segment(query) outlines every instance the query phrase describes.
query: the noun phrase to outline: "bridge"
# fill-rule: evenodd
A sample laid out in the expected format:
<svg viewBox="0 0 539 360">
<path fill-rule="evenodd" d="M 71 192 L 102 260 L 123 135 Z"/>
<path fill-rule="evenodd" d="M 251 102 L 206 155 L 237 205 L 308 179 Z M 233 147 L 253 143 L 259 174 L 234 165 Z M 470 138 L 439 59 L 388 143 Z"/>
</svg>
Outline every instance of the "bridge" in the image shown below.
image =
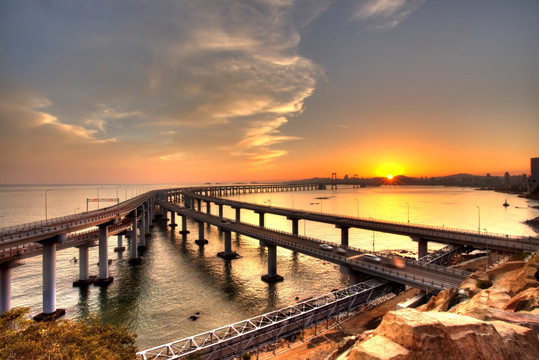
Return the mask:
<svg viewBox="0 0 539 360">
<path fill-rule="evenodd" d="M 208 195 L 214 193 L 213 189 L 201 188 L 192 188 L 183 192 L 184 201 L 187 207 L 194 208 L 196 204 L 201 212 L 201 202 L 206 202 L 206 212 L 210 211 L 212 203 L 219 206 L 219 213 L 222 217 L 222 206 L 226 205 L 236 210 L 236 220 L 241 220 L 240 209 L 251 210 L 259 215 L 259 225 L 264 227 L 264 214 L 271 214 L 283 216 L 292 221 L 292 232 L 294 236 L 298 234 L 298 220 L 306 220 L 331 224 L 341 230 L 341 244 L 347 246 L 349 241 L 349 228 L 355 228 L 408 236 L 418 243 L 418 257 L 421 258 L 427 255 L 428 241 L 458 246 L 467 246 L 475 248 L 499 251 L 511 253 L 532 252 L 539 249 L 539 238 L 506 235 L 440 227 L 354 217 L 294 209 L 282 208 L 226 199 Z"/>
<path fill-rule="evenodd" d="M 199 237 L 197 243 L 204 245 L 204 223 L 212 224 L 225 232 L 225 240 L 229 239 L 231 231 L 257 239 L 268 248 L 269 265 L 264 280 L 269 282 L 281 280 L 276 271 L 276 250 L 279 246 L 340 264 L 342 270 L 348 272 L 354 282 L 354 276 L 359 272 L 386 279 L 391 282 L 419 287 L 426 290 L 437 291 L 458 285 L 466 274 L 431 265 L 407 261 L 405 270 L 391 267 L 390 259 L 384 257 L 380 263 L 370 262 L 361 257 L 367 251 L 348 247 L 348 228 L 355 227 L 404 235 L 418 239 L 420 249 L 426 241 L 432 241 L 514 252 L 534 251 L 539 248 L 539 239 L 479 234 L 465 231 L 349 217 L 265 206 L 219 198 L 231 194 L 266 192 L 314 190 L 319 189 L 319 184 L 283 185 L 252 184 L 248 185 L 226 185 L 154 190 L 108 208 L 37 222 L 0 229 L 0 314 L 11 308 L 11 268 L 22 265 L 20 260 L 39 255 L 43 257 L 43 316 L 61 316 L 60 309 L 56 309 L 56 251 L 68 247 L 77 247 L 79 251 L 79 278 L 75 283 L 80 287 L 93 282 L 96 286 L 108 286 L 113 280 L 108 271 L 108 237 L 118 235 L 118 250 L 123 250 L 122 241 L 124 234 L 130 243 L 129 263 L 136 264 L 141 261 L 139 251 L 145 247 L 145 240 L 154 216 L 169 210 L 172 218 L 171 224 L 175 226 L 175 214 L 182 217 L 182 233 L 187 233 L 186 217 L 194 218 L 199 225 Z M 346 254 L 336 252 L 337 248 L 327 251 L 319 247 L 322 241 L 298 236 L 298 223 L 300 219 L 330 223 L 341 229 L 341 248 Z M 292 233 L 284 233 L 263 227 L 266 212 L 284 216 L 292 221 Z M 89 275 L 88 249 L 92 246 L 99 246 L 99 272 L 94 281 Z M 248 209 L 259 213 L 260 225 L 254 226 L 241 222 L 241 209 Z M 223 219 L 222 208 L 225 204 L 237 210 L 235 219 Z M 229 240 L 225 241 L 225 248 L 221 256 L 234 259 Z M 210 203 L 219 206 L 219 216 L 210 215 Z M 206 214 L 201 211 L 201 201 L 206 201 Z M 196 202 L 199 211 L 194 211 Z"/>
</svg>

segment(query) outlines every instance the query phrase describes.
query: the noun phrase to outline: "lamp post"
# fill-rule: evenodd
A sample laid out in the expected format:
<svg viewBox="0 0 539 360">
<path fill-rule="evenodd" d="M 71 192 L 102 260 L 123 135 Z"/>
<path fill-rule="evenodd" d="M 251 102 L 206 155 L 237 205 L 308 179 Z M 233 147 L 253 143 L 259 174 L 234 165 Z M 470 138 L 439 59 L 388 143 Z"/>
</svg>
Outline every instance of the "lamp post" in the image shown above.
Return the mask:
<svg viewBox="0 0 539 360">
<path fill-rule="evenodd" d="M 375 233 L 373 230 L 373 252 L 375 252 Z"/>
<path fill-rule="evenodd" d="M 46 223 L 48 222 L 47 209 L 47 194 L 48 192 L 54 190 L 52 189 L 47 189 L 45 192 L 45 215 Z"/>
<path fill-rule="evenodd" d="M 408 224 L 410 223 L 409 210 L 409 204 L 410 203 L 406 202 L 407 206 L 407 214 Z"/>
<path fill-rule="evenodd" d="M 103 186 L 101 186 L 97 188 L 97 201 L 98 211 L 100 207 L 99 201 L 100 203 L 99 198 L 99 189 L 103 188 Z"/>
<path fill-rule="evenodd" d="M 478 210 L 478 232 L 480 235 L 480 207 L 478 206 L 476 206 Z"/>
</svg>

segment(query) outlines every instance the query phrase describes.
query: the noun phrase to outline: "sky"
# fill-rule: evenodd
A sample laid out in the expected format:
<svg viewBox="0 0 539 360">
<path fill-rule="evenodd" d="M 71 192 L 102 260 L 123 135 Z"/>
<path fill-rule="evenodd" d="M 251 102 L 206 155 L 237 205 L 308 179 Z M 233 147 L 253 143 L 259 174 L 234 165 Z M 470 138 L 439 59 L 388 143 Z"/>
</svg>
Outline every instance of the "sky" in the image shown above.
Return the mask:
<svg viewBox="0 0 539 360">
<path fill-rule="evenodd" d="M 530 158 L 539 156 L 539 0 L 297 0 L 93 0 L 1 0 L 0 11 L 0 184 L 54 184 L 181 183 L 276 181 L 349 175 L 363 177 L 398 175 L 426 177 L 464 173 L 521 174 L 530 172 Z"/>
</svg>

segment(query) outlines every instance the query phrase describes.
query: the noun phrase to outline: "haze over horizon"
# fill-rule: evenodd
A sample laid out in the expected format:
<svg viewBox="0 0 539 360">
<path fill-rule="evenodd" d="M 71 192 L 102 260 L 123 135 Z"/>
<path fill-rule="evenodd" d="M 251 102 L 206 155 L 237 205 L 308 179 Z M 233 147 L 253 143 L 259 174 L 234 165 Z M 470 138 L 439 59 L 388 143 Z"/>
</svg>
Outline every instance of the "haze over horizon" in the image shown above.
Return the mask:
<svg viewBox="0 0 539 360">
<path fill-rule="evenodd" d="M 359 178 L 402 174 L 411 177 L 442 176 L 460 173 L 501 175 L 508 170 L 513 176 L 529 172 L 530 158 L 539 156 L 539 21 L 539 1 L 442 1 L 436 0 L 294 1 L 248 0 L 168 1 L 119 0 L 114 2 L 5 0 L 0 5 L 0 184 L 182 183 L 258 181 L 277 181 L 358 174 Z"/>
</svg>

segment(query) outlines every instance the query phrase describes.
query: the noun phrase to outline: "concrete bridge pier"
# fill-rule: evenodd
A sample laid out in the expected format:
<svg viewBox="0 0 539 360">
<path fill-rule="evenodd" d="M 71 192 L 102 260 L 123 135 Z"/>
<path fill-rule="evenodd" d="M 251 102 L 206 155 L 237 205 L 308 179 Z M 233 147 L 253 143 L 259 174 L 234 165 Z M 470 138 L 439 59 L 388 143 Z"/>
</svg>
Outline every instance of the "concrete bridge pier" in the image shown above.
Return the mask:
<svg viewBox="0 0 539 360">
<path fill-rule="evenodd" d="M 345 275 L 349 275 L 349 286 L 352 286 L 367 280 L 370 276 L 360 272 L 356 271 L 353 269 L 349 267 L 342 265 L 340 267 L 340 272 Z"/>
<path fill-rule="evenodd" d="M 206 203 L 206 212 L 207 214 L 211 214 L 211 202 L 209 201 L 205 201 Z"/>
<path fill-rule="evenodd" d="M 287 220 L 291 220 L 292 222 L 292 233 L 294 236 L 298 236 L 299 223 L 299 219 L 295 218 L 287 217 Z"/>
<path fill-rule="evenodd" d="M 172 228 L 176 227 L 177 225 L 175 221 L 175 217 L 176 213 L 173 211 L 171 211 L 171 222 L 169 226 Z"/>
<path fill-rule="evenodd" d="M 283 281 L 284 279 L 283 277 L 277 274 L 277 246 L 275 245 L 265 244 L 268 250 L 268 274 L 261 276 L 262 281 L 269 283 L 274 283 Z"/>
<path fill-rule="evenodd" d="M 95 281 L 95 277 L 90 279 L 89 274 L 89 247 L 94 246 L 93 241 L 85 244 L 78 247 L 79 251 L 79 279 L 72 283 L 74 287 L 85 287 L 91 284 Z"/>
<path fill-rule="evenodd" d="M 132 225 L 132 229 L 129 233 L 130 243 L 130 251 L 131 249 L 130 256 L 128 263 L 131 265 L 136 265 L 141 263 L 142 259 L 138 254 L 138 250 L 137 227 L 138 219 L 137 213 L 137 209 L 134 209 L 132 216 L 133 218 L 132 219 L 133 223 Z"/>
<path fill-rule="evenodd" d="M 181 215 L 182 219 L 182 230 L 178 232 L 181 233 L 179 234 L 185 235 L 190 233 L 191 232 L 187 230 L 187 217 L 183 215 Z"/>
<path fill-rule="evenodd" d="M 202 246 L 208 243 L 208 239 L 207 241 L 204 237 L 204 222 L 200 221 L 197 221 L 198 227 L 199 237 L 196 241 L 195 239 L 195 243 Z"/>
<path fill-rule="evenodd" d="M 197 203 L 197 208 L 200 213 L 201 210 L 201 199 L 196 199 Z"/>
<path fill-rule="evenodd" d="M 65 309 L 56 309 L 56 247 L 57 243 L 62 243 L 65 239 L 67 235 L 63 234 L 40 242 L 43 246 L 43 260 L 42 264 L 43 276 L 43 312 L 35 316 L 34 319 L 38 321 L 58 318 L 59 317 L 65 315 Z"/>
<path fill-rule="evenodd" d="M 101 286 L 105 287 L 109 285 L 113 282 L 113 277 L 109 276 L 108 267 L 108 224 L 100 224 L 99 227 L 99 250 L 98 248 L 99 256 L 99 274 L 94 284 L 97 286 Z"/>
<path fill-rule="evenodd" d="M 218 208 L 219 218 L 221 218 L 222 220 L 223 216 L 223 206 L 222 204 L 218 204 Z"/>
<path fill-rule="evenodd" d="M 121 252 L 125 251 L 125 246 L 123 246 L 123 235 L 122 233 L 117 235 L 117 247 L 113 250 L 116 252 Z"/>
<path fill-rule="evenodd" d="M 231 231 L 227 230 L 222 230 L 224 233 L 224 239 L 225 251 L 219 253 L 216 255 L 225 259 L 236 259 L 240 257 L 240 255 L 234 251 L 232 251 Z"/>
<path fill-rule="evenodd" d="M 145 204 L 142 204 L 141 207 L 140 221 L 139 228 L 139 243 L 138 248 L 139 252 L 143 252 L 146 248 L 146 214 L 146 208 Z"/>
<path fill-rule="evenodd" d="M 259 225 L 260 227 L 264 227 L 265 225 L 265 213 L 261 211 L 255 211 L 259 216 Z"/>
<path fill-rule="evenodd" d="M 337 224 L 336 227 L 341 229 L 341 245 L 348 246 L 349 244 L 349 231 L 350 227 L 348 226 L 341 225 Z"/>
<path fill-rule="evenodd" d="M 427 255 L 428 253 L 428 241 L 422 238 L 418 237 L 412 237 L 412 240 L 418 243 L 418 259 L 419 259 Z"/>
<path fill-rule="evenodd" d="M 11 269 L 15 267 L 23 265 L 23 263 L 16 261 L 10 261 L 0 264 L 0 315 L 10 310 L 11 310 Z"/>
<path fill-rule="evenodd" d="M 151 204 L 152 203 L 148 202 L 146 203 L 145 204 L 145 214 L 144 212 L 145 220 L 145 235 L 146 237 L 150 237 L 151 235 L 150 231 L 151 219 Z"/>
<path fill-rule="evenodd" d="M 237 207 L 239 208 L 232 208 L 235 209 L 235 220 L 238 222 L 242 221 L 241 220 L 241 208 Z"/>
</svg>

